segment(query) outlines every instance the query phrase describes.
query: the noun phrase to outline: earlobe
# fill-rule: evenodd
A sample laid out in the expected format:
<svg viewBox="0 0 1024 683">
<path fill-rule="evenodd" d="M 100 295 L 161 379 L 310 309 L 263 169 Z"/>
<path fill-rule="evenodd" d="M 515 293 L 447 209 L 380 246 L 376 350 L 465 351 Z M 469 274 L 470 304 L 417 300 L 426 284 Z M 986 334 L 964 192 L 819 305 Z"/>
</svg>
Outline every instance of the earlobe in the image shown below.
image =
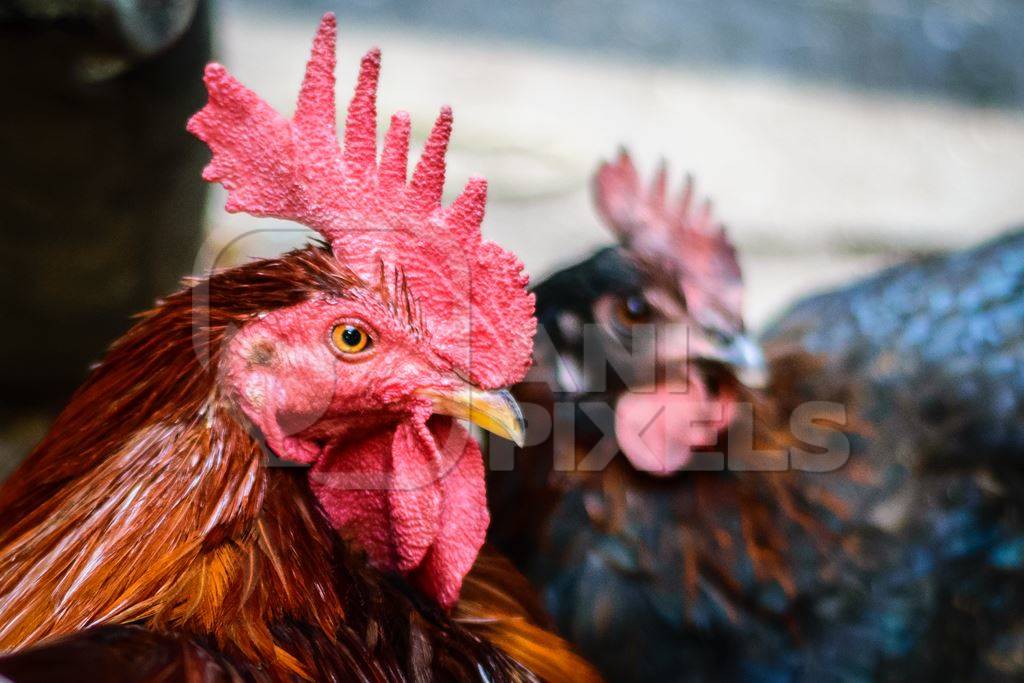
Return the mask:
<svg viewBox="0 0 1024 683">
<path fill-rule="evenodd" d="M 319 416 L 303 415 L 292 413 L 281 413 L 275 395 L 284 393 L 268 375 L 253 375 L 246 379 L 239 398 L 240 407 L 262 436 L 268 448 L 278 457 L 302 464 L 313 464 L 319 457 L 321 449 L 318 445 L 295 436 L 304 428 L 312 425 Z"/>
</svg>

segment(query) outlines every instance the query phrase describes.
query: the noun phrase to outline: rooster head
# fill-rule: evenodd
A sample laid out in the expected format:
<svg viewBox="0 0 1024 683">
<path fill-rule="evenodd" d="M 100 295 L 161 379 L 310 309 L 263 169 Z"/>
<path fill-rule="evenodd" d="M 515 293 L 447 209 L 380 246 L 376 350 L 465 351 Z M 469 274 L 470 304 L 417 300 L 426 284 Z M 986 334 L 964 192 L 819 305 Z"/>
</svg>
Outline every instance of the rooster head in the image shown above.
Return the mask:
<svg viewBox="0 0 1024 683">
<path fill-rule="evenodd" d="M 624 150 L 615 161 L 603 164 L 595 174 L 593 190 L 597 211 L 618 239 L 619 245 L 602 250 L 584 262 L 552 276 L 536 287 L 539 314 L 558 352 L 556 384 L 569 393 L 604 393 L 604 400 L 614 407 L 614 433 L 620 449 L 637 470 L 667 476 L 691 464 L 695 450 L 716 445 L 718 435 L 732 422 L 742 388 L 760 388 L 765 382 L 765 362 L 759 346 L 746 331 L 742 315 L 743 284 L 735 249 L 714 219 L 708 202 L 697 204 L 692 179 L 688 178 L 681 192 L 669 192 L 664 164 L 649 183 L 644 181 Z M 605 361 L 616 369 L 614 380 L 606 380 Z M 601 381 L 593 382 L 594 360 L 600 365 Z"/>
<path fill-rule="evenodd" d="M 515 403 L 503 388 L 521 379 L 529 364 L 535 320 L 520 261 L 480 236 L 487 183 L 474 177 L 450 207 L 440 205 L 452 112 L 444 107 L 408 180 L 409 115 L 399 112 L 392 119 L 378 160 L 376 94 L 381 55 L 374 49 L 364 57 L 341 142 L 336 134 L 334 84 L 336 26 L 329 13 L 319 26 L 293 118 L 287 120 L 215 63 L 206 68 L 209 103 L 189 121 L 189 130 L 208 144 L 214 154 L 203 177 L 228 189 L 227 210 L 294 220 L 318 231 L 325 241 L 332 272 L 316 293 L 303 301 L 254 316 L 232 335 L 221 358 L 223 380 L 247 421 L 279 458 L 309 466 L 309 484 L 333 527 L 365 552 L 373 566 L 405 576 L 444 606 L 452 605 L 484 539 L 488 522 L 482 456 L 476 443 L 454 419 L 461 418 L 514 441 L 522 441 L 522 420 Z"/>
</svg>

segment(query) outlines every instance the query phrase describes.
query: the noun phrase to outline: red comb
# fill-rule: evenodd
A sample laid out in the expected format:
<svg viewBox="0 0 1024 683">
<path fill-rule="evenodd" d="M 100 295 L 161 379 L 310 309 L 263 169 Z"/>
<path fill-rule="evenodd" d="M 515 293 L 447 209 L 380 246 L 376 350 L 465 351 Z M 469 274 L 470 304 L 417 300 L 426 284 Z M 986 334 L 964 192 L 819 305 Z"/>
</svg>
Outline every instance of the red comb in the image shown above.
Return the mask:
<svg viewBox="0 0 1024 683">
<path fill-rule="evenodd" d="M 623 149 L 615 161 L 603 163 L 594 177 L 594 195 L 598 211 L 625 247 L 645 263 L 665 271 L 679 282 L 691 313 L 708 324 L 742 328 L 742 278 L 734 247 L 727 237 L 723 227 L 713 217 L 710 202 L 706 200 L 696 206 L 693 178 L 688 176 L 680 195 L 667 195 L 667 170 L 663 162 L 648 186 L 643 183 L 628 153 Z"/>
<path fill-rule="evenodd" d="M 364 57 L 349 109 L 341 149 L 336 132 L 334 87 L 336 26 L 333 14 L 324 15 L 312 48 L 294 117 L 289 122 L 217 64 L 208 65 L 205 76 L 210 102 L 188 122 L 188 130 L 207 143 L 214 155 L 202 176 L 228 189 L 227 211 L 294 220 L 318 231 L 329 241 L 338 260 L 368 281 L 399 274 L 413 296 L 438 350 L 483 387 L 505 386 L 518 380 L 528 367 L 535 325 L 532 296 L 524 292 L 527 279 L 517 257 L 482 239 L 480 232 L 486 197 L 486 180 L 471 177 L 462 195 L 448 208 L 441 207 L 446 151 L 452 124 L 451 110 L 443 107 L 410 181 L 406 180 L 410 125 L 406 112 L 393 115 L 378 164 L 376 96 L 381 54 L 375 48 Z"/>
</svg>

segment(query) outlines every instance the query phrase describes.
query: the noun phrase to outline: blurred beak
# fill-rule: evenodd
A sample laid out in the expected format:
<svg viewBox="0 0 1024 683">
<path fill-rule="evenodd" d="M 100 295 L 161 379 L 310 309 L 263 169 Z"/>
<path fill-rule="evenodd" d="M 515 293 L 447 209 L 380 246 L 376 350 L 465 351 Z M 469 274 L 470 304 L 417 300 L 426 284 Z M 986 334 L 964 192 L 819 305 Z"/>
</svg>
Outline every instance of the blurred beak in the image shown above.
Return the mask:
<svg viewBox="0 0 1024 683">
<path fill-rule="evenodd" d="M 728 365 L 739 382 L 752 389 L 762 389 L 767 386 L 769 375 L 766 361 L 761 347 L 756 341 L 745 335 L 739 335 L 728 346 L 722 349 L 721 361 Z"/>
<path fill-rule="evenodd" d="M 770 372 L 761 346 L 756 339 L 746 334 L 728 333 L 724 335 L 712 335 L 692 326 L 670 326 L 664 335 L 658 337 L 659 349 L 659 357 L 668 362 L 682 363 L 706 361 L 721 365 L 741 384 L 752 389 L 765 389 L 770 378 Z"/>
<path fill-rule="evenodd" d="M 508 390 L 492 391 L 484 391 L 467 384 L 456 388 L 432 389 L 419 390 L 416 394 L 431 399 L 435 413 L 469 421 L 482 429 L 507 439 L 522 447 L 525 440 L 525 423 L 520 407 Z"/>
</svg>

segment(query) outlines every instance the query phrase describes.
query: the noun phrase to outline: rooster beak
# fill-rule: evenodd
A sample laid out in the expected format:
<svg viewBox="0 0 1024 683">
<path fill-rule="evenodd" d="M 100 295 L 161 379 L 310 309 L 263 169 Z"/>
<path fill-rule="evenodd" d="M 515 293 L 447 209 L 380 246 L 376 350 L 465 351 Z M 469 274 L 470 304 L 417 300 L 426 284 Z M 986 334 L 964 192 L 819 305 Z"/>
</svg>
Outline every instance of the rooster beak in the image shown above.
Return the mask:
<svg viewBox="0 0 1024 683">
<path fill-rule="evenodd" d="M 711 361 L 721 364 L 726 367 L 738 382 L 751 389 L 763 389 L 768 385 L 769 371 L 765 357 L 761 347 L 756 340 L 744 334 L 740 334 L 725 342 L 714 342 L 700 338 L 706 342 L 699 346 L 689 359 Z"/>
<path fill-rule="evenodd" d="M 724 351 L 722 360 L 731 367 L 736 378 L 739 382 L 752 389 L 762 389 L 767 386 L 769 375 L 766 361 L 761 347 L 756 341 L 745 335 L 739 335 Z"/>
<path fill-rule="evenodd" d="M 434 413 L 461 419 L 465 419 L 485 430 L 514 442 L 518 446 L 523 447 L 525 440 L 525 423 L 521 409 L 509 390 L 491 391 L 484 391 L 467 384 L 459 387 L 442 389 L 434 388 L 419 390 L 417 394 L 432 401 Z"/>
</svg>

